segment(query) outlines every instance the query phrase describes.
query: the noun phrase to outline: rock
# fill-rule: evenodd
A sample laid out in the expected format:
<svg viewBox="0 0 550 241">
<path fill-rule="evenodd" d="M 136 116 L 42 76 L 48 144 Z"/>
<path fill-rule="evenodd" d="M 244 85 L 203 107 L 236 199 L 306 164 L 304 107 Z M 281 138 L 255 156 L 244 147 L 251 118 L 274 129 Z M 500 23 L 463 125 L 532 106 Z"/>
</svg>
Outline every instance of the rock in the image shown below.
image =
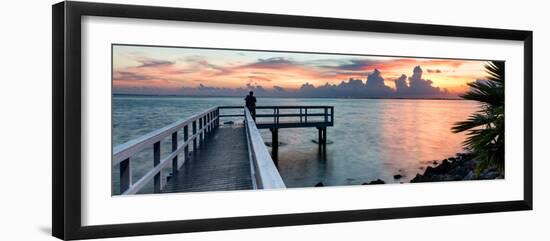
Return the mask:
<svg viewBox="0 0 550 241">
<path fill-rule="evenodd" d="M 450 166 L 450 162 L 446 159 L 442 161 L 441 164 L 434 168 L 433 169 L 434 173 L 441 174 L 445 174 L 449 172 Z"/>
<path fill-rule="evenodd" d="M 372 181 L 368 183 L 364 183 L 361 185 L 372 185 L 381 184 L 385 184 L 385 182 L 383 180 L 379 179 Z"/>
<path fill-rule="evenodd" d="M 454 167 L 454 172 L 456 175 L 460 175 L 462 177 L 466 177 L 473 168 L 471 167 L 469 168 L 463 165 L 464 166 L 456 165 L 458 166 Z"/>
<path fill-rule="evenodd" d="M 475 175 L 473 171 L 471 171 L 462 179 L 465 180 L 473 180 L 475 176 Z"/>
<path fill-rule="evenodd" d="M 325 185 L 321 182 L 320 182 L 316 184 L 315 187 L 322 187 Z"/>
<path fill-rule="evenodd" d="M 429 166 L 428 166 L 425 171 L 423 175 L 424 176 L 431 175 L 434 169 L 433 167 Z"/>
<path fill-rule="evenodd" d="M 419 181 L 422 177 L 422 175 L 421 174 L 417 174 L 413 179 L 412 178 L 410 182 L 412 183 L 419 182 Z"/>
<path fill-rule="evenodd" d="M 490 171 L 486 172 L 480 175 L 479 179 L 493 179 L 497 178 L 498 175 L 499 177 L 499 173 L 496 171 Z"/>
<path fill-rule="evenodd" d="M 480 173 L 479 176 L 475 175 L 475 170 L 481 161 L 475 159 L 475 155 L 470 153 L 457 153 L 456 157 L 452 157 L 440 161 L 438 165 L 438 160 L 431 162 L 425 162 L 425 170 L 423 174 L 418 174 L 409 182 L 425 182 L 448 181 L 472 180 L 481 179 L 487 179 L 504 178 L 502 170 L 500 170 L 494 166 L 491 166 Z"/>
<path fill-rule="evenodd" d="M 401 174 L 397 174 L 393 176 L 395 180 L 396 179 L 397 180 L 402 178 L 403 176 Z"/>
<path fill-rule="evenodd" d="M 231 125 L 235 123 L 232 121 L 227 121 L 223 123 L 229 125 Z"/>
<path fill-rule="evenodd" d="M 485 180 L 486 179 L 495 179 L 502 174 L 500 172 L 496 167 L 490 167 L 481 172 L 478 178 L 479 179 Z"/>
</svg>

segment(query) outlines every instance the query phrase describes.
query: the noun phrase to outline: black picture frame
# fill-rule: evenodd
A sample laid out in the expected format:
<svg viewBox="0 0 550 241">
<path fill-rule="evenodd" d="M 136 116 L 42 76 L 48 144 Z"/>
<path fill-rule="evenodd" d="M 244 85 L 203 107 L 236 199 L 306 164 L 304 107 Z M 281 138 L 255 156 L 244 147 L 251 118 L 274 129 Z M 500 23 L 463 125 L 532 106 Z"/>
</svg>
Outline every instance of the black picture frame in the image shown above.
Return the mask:
<svg viewBox="0 0 550 241">
<path fill-rule="evenodd" d="M 53 115 L 52 198 L 52 235 L 63 240 L 176 233 L 314 224 L 419 217 L 495 212 L 507 211 L 532 210 L 532 76 L 533 56 L 532 31 L 451 26 L 315 17 L 225 11 L 127 5 L 81 2 L 61 2 L 52 6 L 53 25 L 52 42 Z M 82 16 L 95 16 L 219 23 L 335 30 L 345 30 L 369 32 L 441 36 L 524 41 L 524 82 L 524 190 L 523 199 L 510 201 L 377 209 L 274 215 L 155 222 L 122 224 L 91 226 L 81 226 L 81 141 L 83 137 L 81 133 L 81 20 Z"/>
</svg>

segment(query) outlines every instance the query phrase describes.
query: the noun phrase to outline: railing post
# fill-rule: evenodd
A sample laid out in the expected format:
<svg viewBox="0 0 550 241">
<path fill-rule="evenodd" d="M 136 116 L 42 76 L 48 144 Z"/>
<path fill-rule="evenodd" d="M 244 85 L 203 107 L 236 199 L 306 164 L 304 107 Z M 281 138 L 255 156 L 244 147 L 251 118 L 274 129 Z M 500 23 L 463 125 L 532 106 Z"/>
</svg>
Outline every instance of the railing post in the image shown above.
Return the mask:
<svg viewBox="0 0 550 241">
<path fill-rule="evenodd" d="M 130 158 L 128 158 L 119 163 L 120 172 L 119 176 L 120 180 L 120 194 L 121 194 L 127 190 L 132 184 L 132 175 L 130 163 Z"/>
<path fill-rule="evenodd" d="M 208 113 L 205 117 L 205 139 L 208 138 L 210 130 L 209 129 L 209 115 Z"/>
<path fill-rule="evenodd" d="M 156 167 L 160 162 L 160 141 L 159 141 L 154 144 L 153 157 L 153 167 Z M 154 176 L 154 183 L 153 189 L 154 187 L 154 193 L 159 193 L 161 189 L 161 171 Z"/>
<path fill-rule="evenodd" d="M 300 114 L 300 123 L 302 123 L 302 109 L 300 106 L 299 110 Z"/>
<path fill-rule="evenodd" d="M 172 134 L 172 152 L 176 151 L 178 147 L 178 135 L 177 131 L 173 133 Z M 178 169 L 178 155 L 177 155 L 173 158 L 172 163 L 172 174 L 174 175 L 177 173 Z"/>
<path fill-rule="evenodd" d="M 328 108 L 326 107 L 324 107 L 324 122 L 328 122 Z"/>
<path fill-rule="evenodd" d="M 209 134 L 210 131 L 209 126 L 209 113 L 205 115 L 205 138 L 207 138 Z"/>
<path fill-rule="evenodd" d="M 208 116 L 208 127 L 210 133 L 212 130 L 212 112 L 210 112 Z"/>
<path fill-rule="evenodd" d="M 331 122 L 333 125 L 334 121 L 334 107 L 331 107 Z"/>
<path fill-rule="evenodd" d="M 201 144 L 203 140 L 203 131 L 204 131 L 203 129 L 204 117 L 200 117 L 199 120 L 199 132 L 200 130 L 199 136 L 200 140 L 199 138 L 199 143 Z"/>
<path fill-rule="evenodd" d="M 323 145 L 326 149 L 327 139 L 327 128 L 325 127 L 323 127 Z"/>
<path fill-rule="evenodd" d="M 278 166 L 278 149 L 279 145 L 278 136 L 278 128 L 273 128 L 271 129 L 272 139 L 272 158 L 274 162 L 275 165 Z"/>
<path fill-rule="evenodd" d="M 192 125 L 192 132 L 194 137 L 193 140 L 193 150 L 194 154 L 197 148 L 197 139 L 198 137 L 196 136 L 197 130 L 197 123 L 196 125 L 197 120 L 193 120 Z"/>
<path fill-rule="evenodd" d="M 323 138 L 322 133 L 322 129 L 321 127 L 317 127 L 318 131 L 318 144 L 320 148 L 322 145 L 322 136 Z"/>
<path fill-rule="evenodd" d="M 304 108 L 305 112 L 305 123 L 307 123 L 308 119 L 307 121 L 308 117 L 308 108 L 306 107 Z"/>
<path fill-rule="evenodd" d="M 183 139 L 184 143 L 187 142 L 188 138 L 188 125 L 185 125 L 183 129 Z M 187 159 L 189 155 L 189 144 L 187 143 L 184 148 L 184 162 L 188 160 Z"/>
<path fill-rule="evenodd" d="M 214 120 L 213 116 L 214 112 L 210 112 L 209 115 L 209 128 L 211 132 L 213 129 L 214 124 L 213 121 Z"/>
</svg>

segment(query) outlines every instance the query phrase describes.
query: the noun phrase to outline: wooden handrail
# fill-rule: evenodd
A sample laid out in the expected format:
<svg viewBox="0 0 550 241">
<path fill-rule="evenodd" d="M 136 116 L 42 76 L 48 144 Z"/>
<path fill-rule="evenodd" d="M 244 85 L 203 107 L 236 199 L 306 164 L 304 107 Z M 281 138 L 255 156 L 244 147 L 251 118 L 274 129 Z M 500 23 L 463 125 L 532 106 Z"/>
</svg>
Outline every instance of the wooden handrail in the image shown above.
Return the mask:
<svg viewBox="0 0 550 241">
<path fill-rule="evenodd" d="M 233 109 L 244 108 L 244 106 L 218 106 L 219 109 Z"/>
<path fill-rule="evenodd" d="M 333 106 L 327 106 L 319 105 L 313 106 L 305 105 L 299 105 L 293 106 L 289 105 L 286 105 L 282 106 L 257 106 L 254 108 L 259 109 L 272 109 L 276 108 L 281 109 L 297 109 L 301 108 L 306 109 L 304 108 L 311 109 L 316 109 L 333 108 Z M 217 108 L 222 109 L 231 109 L 244 108 L 244 106 L 220 106 Z"/>
<path fill-rule="evenodd" d="M 249 157 L 251 164 L 251 172 L 254 186 L 259 189 L 265 189 L 286 188 L 286 187 L 267 149 L 251 115 L 248 109 L 244 107 L 245 117 L 245 124 L 249 153 Z"/>
<path fill-rule="evenodd" d="M 217 107 L 212 107 L 203 112 L 194 115 L 186 119 L 173 123 L 169 125 L 148 133 L 142 136 L 122 144 L 117 145 L 113 148 L 113 152 L 112 165 L 114 166 L 118 164 L 123 160 L 134 155 L 146 147 L 150 146 L 156 142 L 165 138 L 170 135 L 176 130 L 181 129 L 196 120 L 217 109 Z"/>
<path fill-rule="evenodd" d="M 203 112 L 194 115 L 184 120 L 173 123 L 167 126 L 151 132 L 135 139 L 119 145 L 113 148 L 112 166 L 114 167 L 118 165 L 120 169 L 120 193 L 123 195 L 138 193 L 147 183 L 154 179 L 154 192 L 158 192 L 162 189 L 161 180 L 161 170 L 170 163 L 172 163 L 172 172 L 176 174 L 178 166 L 178 156 L 181 152 L 185 153 L 184 157 L 187 158 L 187 154 L 189 146 L 193 146 L 193 148 L 197 148 L 197 139 L 203 140 L 215 127 L 219 126 L 219 109 L 216 107 L 212 107 Z M 133 156 L 144 149 L 151 146 L 154 146 L 153 168 L 147 172 L 144 176 L 134 183 L 132 181 L 132 171 L 130 163 Z M 161 141 L 170 136 L 172 137 L 172 152 L 167 156 L 161 159 L 160 154 L 160 145 Z M 178 145 L 177 140 L 178 131 L 183 130 L 184 142 Z M 189 137 L 189 130 L 192 126 L 192 133 Z M 197 121 L 199 128 L 197 128 Z"/>
<path fill-rule="evenodd" d="M 299 117 L 299 123 L 311 123 L 311 117 L 323 117 L 322 122 L 328 125 L 333 125 L 334 121 L 334 106 L 257 106 L 255 108 L 257 112 L 254 117 L 258 119 L 261 118 L 272 118 L 273 124 L 278 125 L 281 121 L 282 118 L 295 117 Z M 295 110 L 295 113 L 282 112 L 279 110 Z M 272 108 L 273 111 L 270 113 L 264 111 Z M 264 110 L 263 112 L 258 110 Z"/>
<path fill-rule="evenodd" d="M 281 117 L 295 117 L 306 116 L 306 114 L 292 113 L 285 113 L 283 114 L 280 113 L 276 114 L 256 114 L 256 117 L 272 117 L 276 116 Z M 313 114 L 309 113 L 308 112 L 307 116 L 330 116 L 330 114 L 318 113 Z M 223 114 L 222 117 L 224 117 Z M 243 116 L 242 114 L 241 116 Z"/>
</svg>

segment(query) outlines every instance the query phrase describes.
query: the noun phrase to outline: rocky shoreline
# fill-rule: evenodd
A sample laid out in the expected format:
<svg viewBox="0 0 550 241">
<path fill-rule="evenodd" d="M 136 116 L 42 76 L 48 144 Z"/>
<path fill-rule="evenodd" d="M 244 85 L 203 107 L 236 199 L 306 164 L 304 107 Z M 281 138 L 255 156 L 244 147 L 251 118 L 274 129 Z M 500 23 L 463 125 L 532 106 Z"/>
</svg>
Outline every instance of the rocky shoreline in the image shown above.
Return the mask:
<svg viewBox="0 0 550 241">
<path fill-rule="evenodd" d="M 480 161 L 475 160 L 473 154 L 467 153 L 457 153 L 456 157 L 452 157 L 447 159 L 441 160 L 440 162 L 434 161 L 435 167 L 430 166 L 426 167 L 424 174 L 418 174 L 409 182 L 413 183 L 426 182 L 451 181 L 474 180 L 503 179 L 505 175 L 495 167 L 491 167 L 484 169 L 477 177 L 475 174 L 475 169 L 479 162 Z"/>
<path fill-rule="evenodd" d="M 470 153 L 457 153 L 455 157 L 451 157 L 440 161 L 433 161 L 431 165 L 421 169 L 425 170 L 423 174 L 418 174 L 410 181 L 411 183 L 430 182 L 453 181 L 478 180 L 500 179 L 504 179 L 504 174 L 495 167 L 490 167 L 483 170 L 477 177 L 475 174 L 475 168 L 480 162 L 474 159 L 474 155 Z M 363 183 L 360 185 L 368 185 L 387 184 L 383 179 L 377 179 L 372 181 Z M 393 176 L 395 180 L 401 179 L 403 177 L 400 173 Z M 320 182 L 315 185 L 315 187 L 323 187 L 324 183 Z"/>
</svg>

